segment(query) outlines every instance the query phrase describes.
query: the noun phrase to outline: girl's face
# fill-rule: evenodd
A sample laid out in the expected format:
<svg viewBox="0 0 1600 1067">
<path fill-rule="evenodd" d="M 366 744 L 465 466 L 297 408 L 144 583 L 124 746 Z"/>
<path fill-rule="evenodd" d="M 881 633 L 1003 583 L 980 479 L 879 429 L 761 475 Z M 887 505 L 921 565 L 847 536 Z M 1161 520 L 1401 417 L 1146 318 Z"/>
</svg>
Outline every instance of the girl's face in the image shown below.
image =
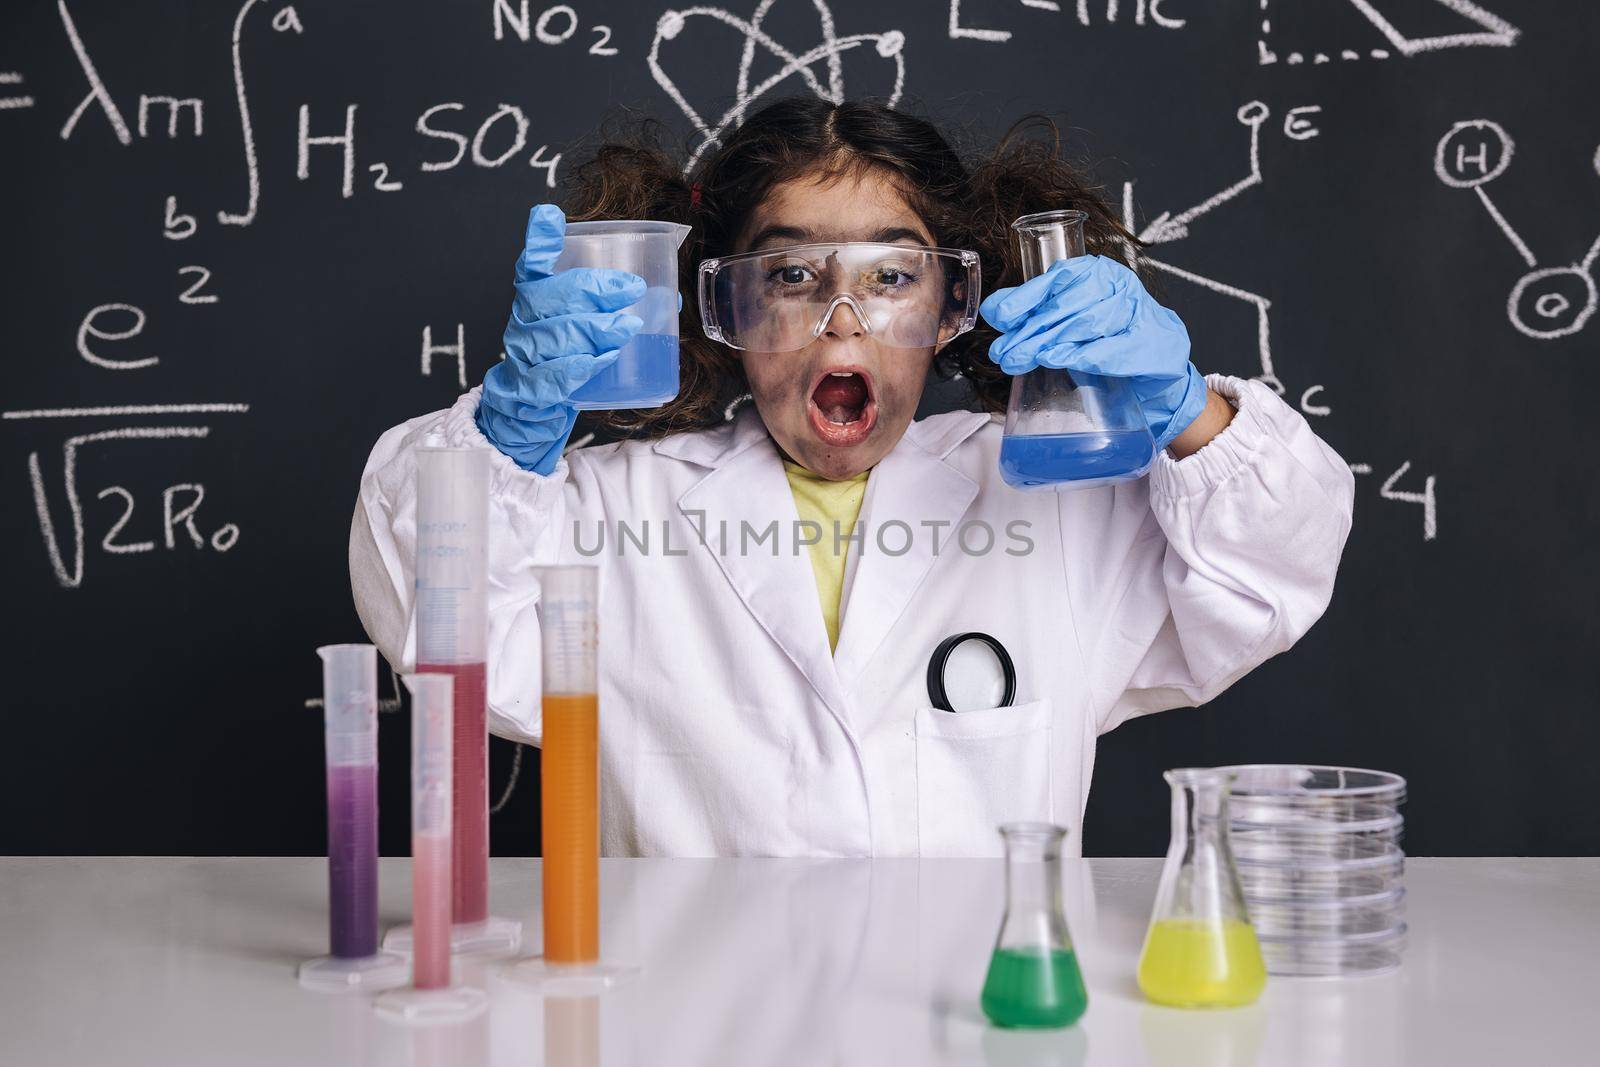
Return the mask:
<svg viewBox="0 0 1600 1067">
<path fill-rule="evenodd" d="M 815 473 L 835 481 L 850 478 L 876 465 L 897 443 L 916 411 L 935 349 L 892 348 L 870 337 L 851 308 L 842 302 L 834 308 L 819 337 L 802 350 L 781 353 L 739 352 L 757 409 L 774 439 L 789 457 Z M 869 169 L 834 180 L 797 179 L 774 186 L 752 215 L 739 239 L 740 252 L 810 243 L 858 241 L 932 247 L 936 244 L 927 226 L 884 173 Z"/>
</svg>

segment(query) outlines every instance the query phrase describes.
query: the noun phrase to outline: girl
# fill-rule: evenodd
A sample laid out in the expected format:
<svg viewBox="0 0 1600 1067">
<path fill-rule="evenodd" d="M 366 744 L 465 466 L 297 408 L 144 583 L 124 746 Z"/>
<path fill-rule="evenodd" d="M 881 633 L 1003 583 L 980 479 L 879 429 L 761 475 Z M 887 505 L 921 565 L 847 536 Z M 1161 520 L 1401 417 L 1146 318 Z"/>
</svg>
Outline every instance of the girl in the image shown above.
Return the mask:
<svg viewBox="0 0 1600 1067">
<path fill-rule="evenodd" d="M 573 176 L 572 216 L 685 222 L 681 394 L 664 408 L 606 414 L 599 421 L 628 439 L 561 454 L 576 418 L 569 399 L 641 326 L 625 309 L 644 294 L 640 278 L 612 270 L 550 271 L 562 247 L 563 213 L 545 204 L 530 215 L 501 362 L 450 409 L 416 418 L 382 435 L 363 475 L 351 536 L 352 587 L 366 630 L 394 666 L 411 667 L 414 446 L 426 441 L 492 448 L 489 701 L 494 732 L 536 745 L 541 737 L 536 565 L 586 561 L 602 568 L 601 708 L 602 850 L 609 855 L 998 855 L 1000 821 L 1045 818 L 1068 826 L 1076 848 L 1098 737 L 1132 716 L 1207 701 L 1301 636 L 1326 608 L 1351 517 L 1353 481 L 1346 464 L 1265 385 L 1196 371 L 1182 322 L 1153 300 L 1120 257 L 1137 243 L 1051 144 L 1016 135 L 970 171 L 933 125 L 875 104 L 793 99 L 760 110 L 688 176 L 652 145 L 608 145 Z M 1010 376 L 1045 364 L 1128 378 L 1162 451 L 1146 479 L 1068 493 L 1018 493 L 998 475 L 999 423 Z M 1005 707 L 942 711 L 928 697 L 928 660 L 944 638 L 971 630 L 997 637 L 1016 663 L 1016 698 Z M 1085 210 L 1088 252 L 1022 285 L 1007 225 L 1020 214 L 1068 207 Z M 982 410 L 913 417 L 934 364 L 970 382 Z M 979 270 L 961 250 L 980 254 L 985 327 L 963 333 Z M 694 266 L 722 258 L 701 308 Z M 745 392 L 754 402 L 727 420 L 723 409 Z M 703 313 L 713 313 L 723 344 L 704 336 Z"/>
</svg>

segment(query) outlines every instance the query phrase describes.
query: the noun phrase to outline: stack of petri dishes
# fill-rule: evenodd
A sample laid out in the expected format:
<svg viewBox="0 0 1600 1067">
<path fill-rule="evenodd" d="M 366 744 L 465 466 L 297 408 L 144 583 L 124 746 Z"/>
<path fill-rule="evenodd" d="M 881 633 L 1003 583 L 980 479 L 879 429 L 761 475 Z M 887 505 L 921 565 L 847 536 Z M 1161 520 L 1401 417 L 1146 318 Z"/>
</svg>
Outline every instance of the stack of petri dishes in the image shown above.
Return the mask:
<svg viewBox="0 0 1600 1067">
<path fill-rule="evenodd" d="M 1385 974 L 1399 967 L 1405 943 L 1403 821 L 1399 808 L 1406 795 L 1405 779 L 1386 772 L 1338 767 L 1294 765 L 1244 765 L 1220 768 L 1234 776 L 1230 792 L 1230 837 L 1241 886 L 1270 974 L 1309 977 L 1346 977 Z"/>
</svg>

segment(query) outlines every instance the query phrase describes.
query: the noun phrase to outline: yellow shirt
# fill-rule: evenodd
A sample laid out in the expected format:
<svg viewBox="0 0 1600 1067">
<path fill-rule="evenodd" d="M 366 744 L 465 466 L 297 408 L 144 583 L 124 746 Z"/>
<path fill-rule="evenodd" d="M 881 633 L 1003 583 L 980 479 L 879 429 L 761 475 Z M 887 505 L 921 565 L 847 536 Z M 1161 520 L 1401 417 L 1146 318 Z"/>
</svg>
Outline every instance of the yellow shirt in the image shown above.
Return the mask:
<svg viewBox="0 0 1600 1067">
<path fill-rule="evenodd" d="M 869 472 L 864 472 L 846 481 L 830 481 L 792 462 L 784 461 L 784 467 L 800 519 L 817 523 L 823 532 L 820 540 L 808 547 L 830 649 L 836 649 L 840 624 L 840 606 L 849 542 L 842 539 L 853 532 L 863 500 Z M 841 534 L 836 550 L 835 528 Z"/>
</svg>

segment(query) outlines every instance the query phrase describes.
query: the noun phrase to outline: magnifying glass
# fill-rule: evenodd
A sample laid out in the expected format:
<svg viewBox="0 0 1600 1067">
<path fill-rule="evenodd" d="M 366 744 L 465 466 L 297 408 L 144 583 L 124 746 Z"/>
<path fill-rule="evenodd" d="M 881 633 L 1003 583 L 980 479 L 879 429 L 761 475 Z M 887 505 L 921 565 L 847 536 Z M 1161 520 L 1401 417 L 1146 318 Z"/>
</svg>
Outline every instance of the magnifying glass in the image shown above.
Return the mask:
<svg viewBox="0 0 1600 1067">
<path fill-rule="evenodd" d="M 937 646 L 930 660 L 927 675 L 928 696 L 932 706 L 950 712 L 1009 706 L 1013 703 L 1016 690 L 1016 675 L 1013 661 L 999 640 L 988 634 L 974 631 L 948 637 Z"/>
</svg>

